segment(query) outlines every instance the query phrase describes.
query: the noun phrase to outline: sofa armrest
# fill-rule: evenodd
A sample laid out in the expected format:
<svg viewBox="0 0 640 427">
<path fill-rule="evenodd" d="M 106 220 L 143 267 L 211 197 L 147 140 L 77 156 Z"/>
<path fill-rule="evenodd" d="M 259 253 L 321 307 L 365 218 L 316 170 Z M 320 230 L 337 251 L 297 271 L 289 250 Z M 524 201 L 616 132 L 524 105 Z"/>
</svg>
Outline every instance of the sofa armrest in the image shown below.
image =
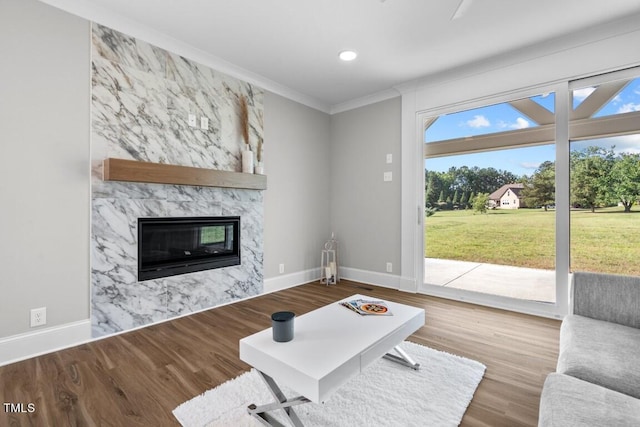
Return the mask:
<svg viewBox="0 0 640 427">
<path fill-rule="evenodd" d="M 612 322 L 631 327 L 640 328 L 640 277 L 586 272 L 574 272 L 572 277 L 573 313 L 590 318 Z"/>
</svg>

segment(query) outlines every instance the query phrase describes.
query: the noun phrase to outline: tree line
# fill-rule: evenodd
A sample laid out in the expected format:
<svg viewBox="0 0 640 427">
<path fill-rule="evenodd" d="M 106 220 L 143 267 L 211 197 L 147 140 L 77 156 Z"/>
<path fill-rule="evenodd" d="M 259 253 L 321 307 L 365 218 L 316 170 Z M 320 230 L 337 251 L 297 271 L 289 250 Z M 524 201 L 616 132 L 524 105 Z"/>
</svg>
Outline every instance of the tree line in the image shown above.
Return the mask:
<svg viewBox="0 0 640 427">
<path fill-rule="evenodd" d="M 466 209 L 480 206 L 479 200 L 488 200 L 488 195 L 506 184 L 521 183 L 524 187 L 520 194 L 522 207 L 545 207 L 555 204 L 555 161 L 545 161 L 530 175 L 518 176 L 509 171 L 492 168 L 466 167 L 452 167 L 445 172 L 440 172 L 425 170 L 425 203 L 427 208 L 450 209 Z M 585 149 L 570 151 L 570 187 L 571 205 L 576 208 L 586 208 L 592 211 L 599 207 L 622 205 L 625 212 L 630 212 L 631 208 L 640 198 L 640 153 L 615 153 L 614 147 L 607 149 L 591 145 Z"/>
<path fill-rule="evenodd" d="M 489 194 L 495 191 L 503 185 L 520 182 L 522 178 L 506 170 L 498 170 L 491 167 L 485 168 L 461 166 L 463 167 L 450 167 L 446 172 L 440 172 L 425 170 L 425 201 L 426 207 L 436 207 L 440 209 L 460 209 L 471 208 L 476 197 L 481 194 Z"/>
</svg>

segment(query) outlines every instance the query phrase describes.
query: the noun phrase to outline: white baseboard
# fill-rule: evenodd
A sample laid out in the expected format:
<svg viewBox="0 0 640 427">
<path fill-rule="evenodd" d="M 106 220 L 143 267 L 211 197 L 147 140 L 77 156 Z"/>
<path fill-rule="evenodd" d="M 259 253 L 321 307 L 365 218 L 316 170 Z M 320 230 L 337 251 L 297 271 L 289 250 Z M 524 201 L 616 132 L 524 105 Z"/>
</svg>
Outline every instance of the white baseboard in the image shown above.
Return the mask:
<svg viewBox="0 0 640 427">
<path fill-rule="evenodd" d="M 20 361 L 29 358 L 87 342 L 91 340 L 91 321 L 89 319 L 58 326 L 0 339 L 0 366 Z"/>
<path fill-rule="evenodd" d="M 401 277 L 396 275 L 375 272 L 346 267 L 340 267 L 340 278 L 394 289 L 400 289 Z M 320 272 L 320 268 L 316 268 L 271 278 L 264 280 L 264 293 L 269 293 L 307 283 L 312 281 L 319 280 Z"/>
<path fill-rule="evenodd" d="M 417 282 L 415 278 L 411 277 L 406 277 L 400 276 L 399 285 L 399 290 L 411 293 L 417 293 Z"/>
<path fill-rule="evenodd" d="M 346 267 L 340 267 L 340 278 L 378 286 L 396 289 L 400 289 L 400 282 L 401 276 L 376 272 Z"/>
<path fill-rule="evenodd" d="M 288 288 L 296 286 L 316 280 L 319 280 L 320 274 L 320 267 L 289 274 L 278 276 L 264 280 L 264 293 L 269 293 Z"/>
</svg>

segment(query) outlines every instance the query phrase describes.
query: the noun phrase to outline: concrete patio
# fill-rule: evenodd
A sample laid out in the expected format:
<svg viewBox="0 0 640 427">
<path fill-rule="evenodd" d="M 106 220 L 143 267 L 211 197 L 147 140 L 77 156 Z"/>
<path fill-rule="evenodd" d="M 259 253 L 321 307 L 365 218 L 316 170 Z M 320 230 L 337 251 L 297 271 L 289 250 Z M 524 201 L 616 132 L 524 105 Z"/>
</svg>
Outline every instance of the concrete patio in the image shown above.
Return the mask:
<svg viewBox="0 0 640 427">
<path fill-rule="evenodd" d="M 466 290 L 520 299 L 547 302 L 555 302 L 555 272 L 550 270 L 535 269 L 473 262 L 425 258 L 424 267 L 424 280 L 425 284 Z"/>
</svg>

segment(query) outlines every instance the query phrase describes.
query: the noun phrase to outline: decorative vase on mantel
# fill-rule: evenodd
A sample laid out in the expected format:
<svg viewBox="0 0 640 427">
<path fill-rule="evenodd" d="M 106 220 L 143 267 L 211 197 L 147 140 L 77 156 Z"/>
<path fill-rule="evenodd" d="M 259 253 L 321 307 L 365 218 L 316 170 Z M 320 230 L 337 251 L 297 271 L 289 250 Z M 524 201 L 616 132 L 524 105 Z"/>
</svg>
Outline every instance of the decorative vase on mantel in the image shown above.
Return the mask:
<svg viewBox="0 0 640 427">
<path fill-rule="evenodd" d="M 242 172 L 245 173 L 249 173 L 253 174 L 254 172 L 254 155 L 252 151 L 250 150 L 246 144 L 247 149 L 246 147 L 241 153 L 242 157 Z"/>
<path fill-rule="evenodd" d="M 260 175 L 264 175 L 264 165 L 262 161 L 257 161 L 255 165 L 254 172 L 256 174 Z"/>
<path fill-rule="evenodd" d="M 264 163 L 262 157 L 263 145 L 263 141 L 262 137 L 258 137 L 257 147 L 256 154 L 256 159 L 255 174 L 264 175 Z"/>
</svg>

